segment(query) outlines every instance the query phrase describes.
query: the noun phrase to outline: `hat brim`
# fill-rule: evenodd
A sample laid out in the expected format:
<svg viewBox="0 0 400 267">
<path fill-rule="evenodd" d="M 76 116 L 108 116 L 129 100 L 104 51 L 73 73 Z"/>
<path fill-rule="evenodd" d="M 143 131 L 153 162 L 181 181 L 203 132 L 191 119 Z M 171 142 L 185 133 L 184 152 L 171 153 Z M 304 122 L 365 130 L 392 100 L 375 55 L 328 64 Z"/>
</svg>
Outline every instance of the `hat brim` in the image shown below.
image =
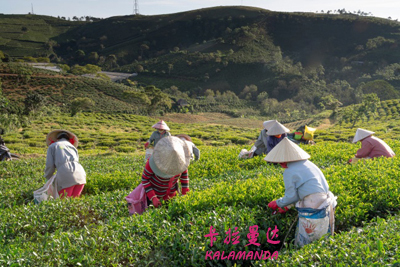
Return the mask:
<svg viewBox="0 0 400 267">
<path fill-rule="evenodd" d="M 163 177 L 162 175 L 168 175 L 164 177 L 166 178 L 181 174 L 183 172 L 187 169 L 190 163 L 191 154 L 187 142 L 175 136 L 168 136 L 160 139 L 160 140 L 154 148 L 154 151 L 152 155 L 154 164 L 157 168 L 161 177 Z"/>
<path fill-rule="evenodd" d="M 164 178 L 171 178 L 176 175 L 170 175 L 163 172 L 158 168 L 154 161 L 153 155 L 152 154 L 149 160 L 149 164 L 152 170 L 155 174 L 156 176 Z"/>
<path fill-rule="evenodd" d="M 62 132 L 66 132 L 69 136 L 70 139 L 74 139 L 74 144 L 73 144 L 77 149 L 78 145 L 78 140 L 77 136 L 73 133 L 69 131 L 60 129 L 59 130 L 55 130 L 49 133 L 46 138 L 46 142 L 47 146 L 51 146 L 49 145 L 57 141 L 57 135 Z"/>
</svg>

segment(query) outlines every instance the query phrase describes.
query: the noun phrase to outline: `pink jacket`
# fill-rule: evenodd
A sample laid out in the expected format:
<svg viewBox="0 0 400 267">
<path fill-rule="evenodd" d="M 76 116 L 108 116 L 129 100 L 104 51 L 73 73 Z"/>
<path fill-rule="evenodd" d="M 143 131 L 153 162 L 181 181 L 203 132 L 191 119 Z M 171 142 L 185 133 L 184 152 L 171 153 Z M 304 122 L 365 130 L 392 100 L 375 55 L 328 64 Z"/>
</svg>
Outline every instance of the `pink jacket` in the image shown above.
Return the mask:
<svg viewBox="0 0 400 267">
<path fill-rule="evenodd" d="M 374 136 L 370 136 L 361 140 L 362 145 L 360 149 L 357 152 L 355 156 L 358 158 L 367 158 L 365 157 L 373 158 L 383 156 L 387 157 L 391 157 L 395 156 L 395 154 L 391 148 L 382 140 Z"/>
</svg>

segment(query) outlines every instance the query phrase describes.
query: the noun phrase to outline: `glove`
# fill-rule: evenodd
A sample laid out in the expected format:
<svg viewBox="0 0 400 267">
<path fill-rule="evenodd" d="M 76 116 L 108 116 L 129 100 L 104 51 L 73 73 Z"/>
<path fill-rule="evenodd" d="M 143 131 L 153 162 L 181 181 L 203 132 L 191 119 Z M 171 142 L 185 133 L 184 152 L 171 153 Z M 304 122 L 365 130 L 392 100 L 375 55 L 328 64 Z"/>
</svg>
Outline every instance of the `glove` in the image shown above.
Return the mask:
<svg viewBox="0 0 400 267">
<path fill-rule="evenodd" d="M 275 200 L 273 201 L 271 201 L 268 205 L 268 207 L 274 210 L 278 209 L 279 207 L 276 202 Z"/>
<path fill-rule="evenodd" d="M 175 192 L 167 196 L 164 196 L 163 199 L 165 200 L 169 200 L 175 197 L 176 195 L 176 190 Z"/>
<path fill-rule="evenodd" d="M 145 149 L 147 149 L 149 145 L 149 142 L 146 142 L 144 146 L 145 146 Z"/>
<path fill-rule="evenodd" d="M 160 200 L 156 197 L 155 196 L 152 200 L 152 202 L 155 208 L 156 207 L 157 208 L 161 206 L 161 204 Z"/>
<path fill-rule="evenodd" d="M 286 207 L 283 208 L 285 209 L 279 208 L 278 207 L 278 212 L 282 214 L 286 213 L 289 209 Z"/>
<path fill-rule="evenodd" d="M 188 191 L 189 193 L 189 188 L 182 188 L 182 195 L 186 195 L 187 193 Z"/>
<path fill-rule="evenodd" d="M 352 159 L 349 159 L 348 162 L 349 163 L 351 164 L 352 163 Z"/>
</svg>

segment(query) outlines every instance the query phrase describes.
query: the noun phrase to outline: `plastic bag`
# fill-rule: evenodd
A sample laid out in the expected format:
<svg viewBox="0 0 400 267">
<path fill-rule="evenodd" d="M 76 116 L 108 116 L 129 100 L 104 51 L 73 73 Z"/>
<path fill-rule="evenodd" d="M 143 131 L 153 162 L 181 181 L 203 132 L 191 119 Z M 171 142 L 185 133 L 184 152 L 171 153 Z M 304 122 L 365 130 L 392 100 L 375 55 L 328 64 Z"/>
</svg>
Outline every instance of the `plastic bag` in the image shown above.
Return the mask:
<svg viewBox="0 0 400 267">
<path fill-rule="evenodd" d="M 147 161 L 151 156 L 153 152 L 153 149 L 151 148 L 149 148 L 147 149 L 146 150 L 145 158 L 144 162 L 146 163 Z"/>
<path fill-rule="evenodd" d="M 57 189 L 57 181 L 55 173 L 45 184 L 43 187 L 33 192 L 34 200 L 34 204 L 38 204 L 43 201 L 45 201 L 51 199 L 55 199 L 59 198 L 59 195 Z"/>
<path fill-rule="evenodd" d="M 316 128 L 312 128 L 307 126 L 305 126 L 305 129 L 303 139 L 308 140 L 313 140 L 314 136 L 314 132 L 316 131 Z"/>
<path fill-rule="evenodd" d="M 129 213 L 130 215 L 137 214 L 142 214 L 147 208 L 147 200 L 145 192 L 145 190 L 142 183 L 141 183 L 125 198 L 128 203 L 128 207 Z"/>
<path fill-rule="evenodd" d="M 303 208 L 297 208 L 299 215 L 299 219 L 296 230 L 295 239 L 295 245 L 299 246 L 303 246 L 309 244 L 314 241 L 319 240 L 324 234 L 331 233 L 330 224 L 329 213 L 330 207 L 321 209 Z"/>
<path fill-rule="evenodd" d="M 294 135 L 294 139 L 296 140 L 300 140 L 302 138 L 303 134 L 302 132 L 295 132 Z"/>
<path fill-rule="evenodd" d="M 238 157 L 241 159 L 247 159 L 252 158 L 255 151 L 256 151 L 257 147 L 253 146 L 250 150 L 251 151 L 247 151 L 247 149 L 242 149 L 241 152 L 240 152 Z"/>
</svg>

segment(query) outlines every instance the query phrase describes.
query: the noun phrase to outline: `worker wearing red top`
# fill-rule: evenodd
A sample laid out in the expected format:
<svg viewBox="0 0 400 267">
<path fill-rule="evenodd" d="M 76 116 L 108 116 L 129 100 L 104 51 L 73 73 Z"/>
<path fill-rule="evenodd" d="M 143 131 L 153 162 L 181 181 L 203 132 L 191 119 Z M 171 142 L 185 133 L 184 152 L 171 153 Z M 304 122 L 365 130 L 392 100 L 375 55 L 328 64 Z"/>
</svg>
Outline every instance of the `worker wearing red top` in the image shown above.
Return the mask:
<svg viewBox="0 0 400 267">
<path fill-rule="evenodd" d="M 179 138 L 170 136 L 160 139 L 155 147 L 152 155 L 146 163 L 142 176 L 142 183 L 145 190 L 148 202 L 152 202 L 155 207 L 159 207 L 161 204 L 160 199 L 167 200 L 176 196 L 176 192 L 178 189 L 178 180 L 180 181 L 182 188 L 182 195 L 185 195 L 189 190 L 189 183 L 188 168 L 190 161 L 190 151 L 186 143 Z"/>
<path fill-rule="evenodd" d="M 361 140 L 361 148 L 357 152 L 355 156 L 356 159 L 363 158 L 372 158 L 384 156 L 385 157 L 393 157 L 396 155 L 391 148 L 382 140 L 374 136 L 372 136 L 374 132 L 359 128 L 358 128 L 354 137 L 353 142 L 354 144 Z"/>
</svg>

